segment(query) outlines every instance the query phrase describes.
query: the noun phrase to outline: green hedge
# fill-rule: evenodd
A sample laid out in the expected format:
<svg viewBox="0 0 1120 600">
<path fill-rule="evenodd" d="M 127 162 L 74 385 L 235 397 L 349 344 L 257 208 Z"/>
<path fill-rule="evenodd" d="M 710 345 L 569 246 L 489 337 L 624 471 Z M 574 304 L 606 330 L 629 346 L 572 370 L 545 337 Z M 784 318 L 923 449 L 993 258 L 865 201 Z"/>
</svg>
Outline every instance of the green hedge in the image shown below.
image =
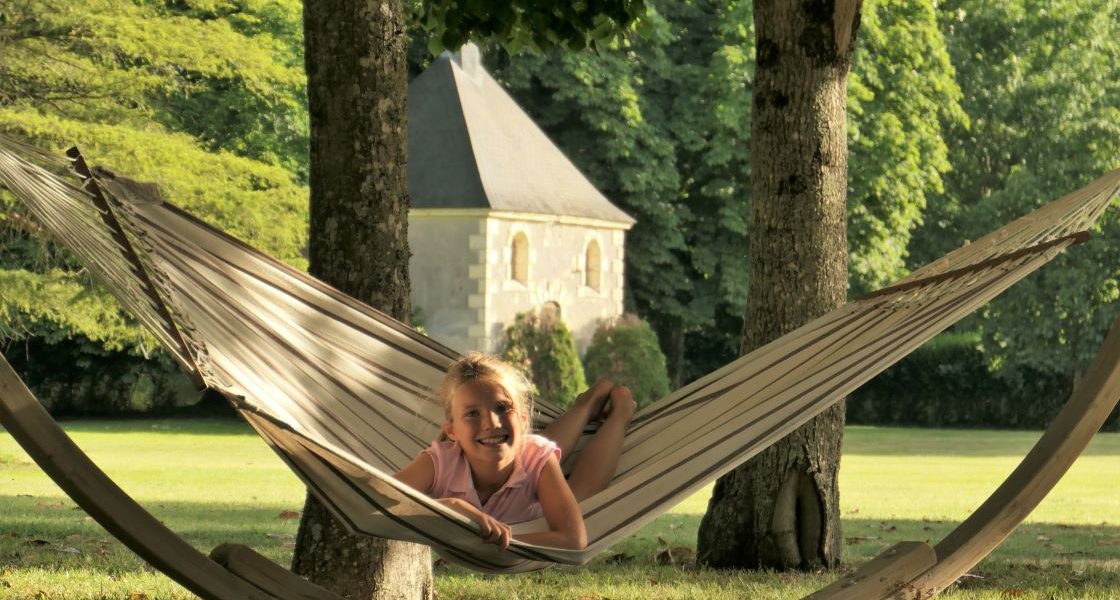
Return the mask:
<svg viewBox="0 0 1120 600">
<path fill-rule="evenodd" d="M 990 372 L 984 355 L 969 337 L 949 337 L 922 347 L 856 391 L 847 401 L 847 420 L 854 424 L 902 425 L 947 427 L 1045 428 L 1069 396 L 1072 386 L 1072 378 L 1051 373 L 1029 372 L 1020 383 L 1013 384 Z M 1117 429 L 1117 414 L 1113 413 L 1106 427 Z"/>
<path fill-rule="evenodd" d="M 629 387 L 638 406 L 642 407 L 668 394 L 670 384 L 666 366 L 666 358 L 660 348 L 656 334 L 647 323 L 633 316 L 625 316 L 620 320 L 603 324 L 595 333 L 584 359 L 585 372 L 591 382 L 601 377 L 608 377 L 616 383 Z"/>
<path fill-rule="evenodd" d="M 40 338 L 31 338 L 9 344 L 3 353 L 15 370 L 45 407 L 55 416 L 114 416 L 134 414 L 168 413 L 196 402 L 201 395 L 171 359 L 159 352 L 149 359 L 124 352 L 106 351 L 98 344 L 79 336 L 48 344 Z"/>
</svg>

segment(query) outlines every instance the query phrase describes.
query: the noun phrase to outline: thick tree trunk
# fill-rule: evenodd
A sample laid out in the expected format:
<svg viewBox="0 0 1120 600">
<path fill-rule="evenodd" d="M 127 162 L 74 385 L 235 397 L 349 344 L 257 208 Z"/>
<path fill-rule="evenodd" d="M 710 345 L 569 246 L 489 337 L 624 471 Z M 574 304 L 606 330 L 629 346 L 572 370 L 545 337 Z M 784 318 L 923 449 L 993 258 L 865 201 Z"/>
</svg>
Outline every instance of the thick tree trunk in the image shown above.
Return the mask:
<svg viewBox="0 0 1120 600">
<path fill-rule="evenodd" d="M 752 207 L 749 254 L 749 295 L 743 334 L 743 353 L 766 343 L 843 303 L 847 288 L 846 199 L 847 165 L 846 114 L 846 80 L 861 7 L 861 0 L 755 0 L 756 74 L 753 89 L 752 153 Z M 841 546 L 837 482 L 844 412 L 842 402 L 718 481 L 698 535 L 698 560 L 709 566 L 736 567 L 810 568 L 839 565 Z"/>
<path fill-rule="evenodd" d="M 315 276 L 407 323 L 410 308 L 409 293 L 407 230 L 408 200 L 406 186 L 407 129 L 406 124 L 407 78 L 404 21 L 400 0 L 306 0 L 304 6 L 306 57 L 311 128 L 310 180 L 310 270 Z M 292 570 L 350 599 L 428 599 L 432 597 L 430 553 L 425 546 L 350 535 L 316 499 L 309 495 L 302 515 Z"/>
</svg>

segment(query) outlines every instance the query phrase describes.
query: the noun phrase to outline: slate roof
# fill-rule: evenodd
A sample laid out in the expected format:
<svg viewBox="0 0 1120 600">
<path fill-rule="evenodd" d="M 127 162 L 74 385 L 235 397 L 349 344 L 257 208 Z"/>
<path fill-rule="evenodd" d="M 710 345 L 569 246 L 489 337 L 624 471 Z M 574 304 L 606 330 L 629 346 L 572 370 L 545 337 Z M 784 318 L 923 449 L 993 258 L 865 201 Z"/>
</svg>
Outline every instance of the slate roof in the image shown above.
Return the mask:
<svg viewBox="0 0 1120 600">
<path fill-rule="evenodd" d="M 480 208 L 592 218 L 628 224 L 636 221 L 612 203 L 589 182 L 479 63 L 477 48 L 469 45 L 457 56 L 445 53 L 409 85 L 408 128 L 408 186 L 413 208 Z"/>
</svg>

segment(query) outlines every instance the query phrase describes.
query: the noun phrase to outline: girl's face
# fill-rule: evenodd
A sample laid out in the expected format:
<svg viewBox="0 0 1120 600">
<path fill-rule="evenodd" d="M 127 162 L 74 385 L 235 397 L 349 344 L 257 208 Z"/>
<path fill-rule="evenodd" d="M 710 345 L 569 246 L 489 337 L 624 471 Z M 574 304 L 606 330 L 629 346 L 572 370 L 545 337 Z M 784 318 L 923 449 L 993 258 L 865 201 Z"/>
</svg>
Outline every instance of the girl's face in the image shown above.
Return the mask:
<svg viewBox="0 0 1120 600">
<path fill-rule="evenodd" d="M 489 466 L 501 469 L 513 464 L 527 426 L 525 416 L 518 413 L 513 402 L 504 388 L 496 384 L 481 382 L 460 386 L 452 400 L 451 419 L 443 423 L 444 430 L 449 438 L 459 443 L 472 466 Z"/>
</svg>

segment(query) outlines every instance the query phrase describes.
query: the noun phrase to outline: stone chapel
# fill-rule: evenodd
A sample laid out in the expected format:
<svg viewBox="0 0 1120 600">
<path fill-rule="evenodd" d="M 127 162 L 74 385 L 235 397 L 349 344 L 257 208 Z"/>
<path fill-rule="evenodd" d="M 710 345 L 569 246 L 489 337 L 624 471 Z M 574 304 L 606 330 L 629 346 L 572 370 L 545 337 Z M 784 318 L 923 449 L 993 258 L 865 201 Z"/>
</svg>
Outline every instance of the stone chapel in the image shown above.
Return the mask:
<svg viewBox="0 0 1120 600">
<path fill-rule="evenodd" d="M 588 181 L 481 65 L 478 48 L 469 43 L 456 55 L 445 53 L 409 84 L 408 131 L 408 188 L 412 205 L 409 217 L 411 300 L 429 334 L 458 351 L 500 352 L 505 329 L 518 313 L 534 310 L 560 317 L 572 331 L 579 351 L 584 352 L 599 322 L 622 314 L 625 234 L 636 221 L 613 204 Z"/>
</svg>

